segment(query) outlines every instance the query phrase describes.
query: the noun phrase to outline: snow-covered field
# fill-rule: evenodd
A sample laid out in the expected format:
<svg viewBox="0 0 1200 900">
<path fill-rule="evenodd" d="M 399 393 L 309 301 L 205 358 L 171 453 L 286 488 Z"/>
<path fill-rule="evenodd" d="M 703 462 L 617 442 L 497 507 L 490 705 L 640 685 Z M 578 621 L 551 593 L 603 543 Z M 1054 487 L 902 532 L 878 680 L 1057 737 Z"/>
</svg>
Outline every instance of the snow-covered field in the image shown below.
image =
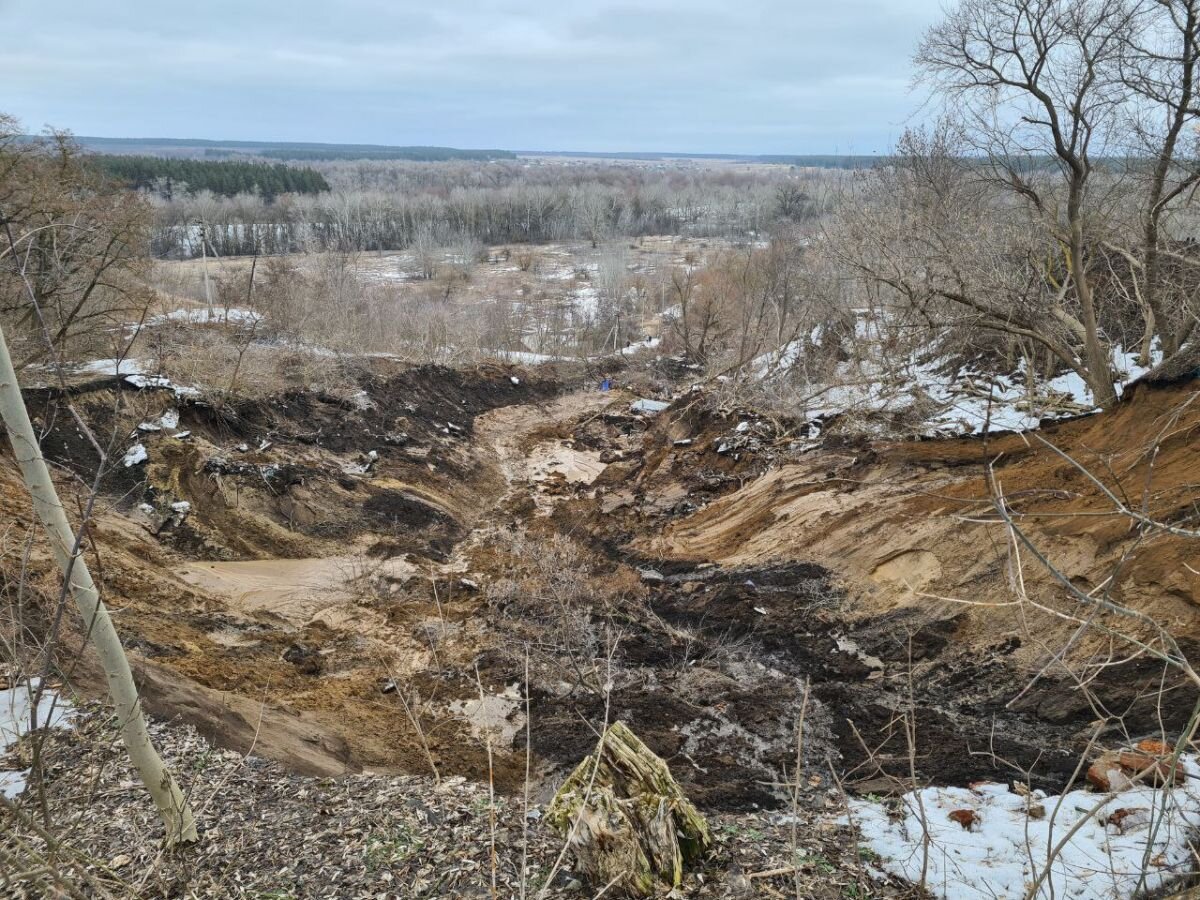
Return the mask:
<svg viewBox="0 0 1200 900">
<path fill-rule="evenodd" d="M 952 900 L 1020 900 L 1028 895 L 1035 881 L 1050 868 L 1034 897 L 1067 900 L 1122 900 L 1163 887 L 1195 866 L 1190 846 L 1200 825 L 1200 766 L 1193 755 L 1180 759 L 1185 775 L 1174 788 L 1137 787 L 1107 795 L 1078 789 L 1059 796 L 1017 794 L 1002 784 L 980 784 L 970 788 L 929 788 L 902 796 L 902 815 L 894 819 L 880 802 L 852 799 L 849 820 L 858 830 L 876 868 L 914 883 L 921 883 L 936 896 Z M 969 830 L 949 815 L 969 811 L 972 821 Z"/>
</svg>

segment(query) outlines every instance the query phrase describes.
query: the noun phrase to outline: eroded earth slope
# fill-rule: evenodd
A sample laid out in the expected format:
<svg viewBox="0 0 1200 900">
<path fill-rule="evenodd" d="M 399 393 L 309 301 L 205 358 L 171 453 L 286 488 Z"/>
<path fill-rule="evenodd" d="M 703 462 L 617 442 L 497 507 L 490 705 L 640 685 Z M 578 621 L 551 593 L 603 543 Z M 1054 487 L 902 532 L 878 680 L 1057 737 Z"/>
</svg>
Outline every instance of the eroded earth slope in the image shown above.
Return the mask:
<svg viewBox="0 0 1200 900">
<path fill-rule="evenodd" d="M 1169 626 L 1188 649 L 1197 636 L 1200 589 L 1195 541 L 1161 532 L 1140 533 L 1077 467 L 1033 436 L 909 443 L 805 442 L 805 424 L 763 419 L 746 410 L 722 410 L 701 391 L 683 394 L 657 417 L 632 413 L 633 392 L 596 392 L 592 373 L 555 369 L 390 370 L 382 363 L 358 374 L 359 394 L 333 396 L 310 390 L 246 404 L 205 403 L 111 378 L 74 386 L 70 398 L 110 447 L 111 467 L 90 536 L 105 588 L 155 714 L 188 722 L 221 745 L 273 758 L 301 773 L 369 771 L 487 777 L 489 744 L 500 789 L 517 790 L 525 779 L 526 743 L 541 796 L 590 749 L 606 720 L 624 720 L 669 762 L 691 796 L 707 809 L 739 810 L 783 804 L 803 709 L 805 761 L 818 780 L 841 779 L 852 792 L 887 792 L 914 768 L 922 780 L 958 784 L 1024 772 L 1035 785 L 1061 787 L 1103 719 L 1100 741 L 1139 737 L 1182 725 L 1196 699 L 1148 655 L 1130 658 L 1089 634 L 1078 636 L 1069 593 L 1027 552 L 1016 567 L 1010 534 L 996 515 L 994 496 L 1073 587 L 1127 604 Z M 1189 386 L 1141 387 L 1112 413 L 1058 424 L 1041 433 L 1132 504 L 1167 522 L 1191 517 L 1200 406 Z M 90 482 L 97 460 L 55 391 L 28 396 L 69 493 Z M 8 586 L 14 584 L 31 518 L 9 456 L 0 463 Z M 56 596 L 55 579 L 35 546 L 31 568 L 44 605 Z M 97 692 L 96 674 L 85 665 L 73 674 L 81 690 Z M 1015 583 L 1053 615 L 1013 602 Z M 146 460 L 124 464 L 132 444 L 144 446 Z"/>
</svg>

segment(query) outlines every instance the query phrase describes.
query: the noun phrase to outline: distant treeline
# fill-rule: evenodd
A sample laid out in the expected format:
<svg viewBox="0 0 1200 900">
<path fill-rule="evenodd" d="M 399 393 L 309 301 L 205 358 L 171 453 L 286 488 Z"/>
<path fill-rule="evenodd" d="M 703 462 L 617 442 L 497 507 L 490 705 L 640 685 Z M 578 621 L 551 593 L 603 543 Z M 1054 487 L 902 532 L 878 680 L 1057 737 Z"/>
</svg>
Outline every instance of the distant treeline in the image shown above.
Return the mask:
<svg viewBox="0 0 1200 900">
<path fill-rule="evenodd" d="M 152 156 L 183 159 L 187 158 L 232 159 L 239 160 L 256 159 L 332 161 L 337 160 L 467 161 L 513 160 L 517 156 L 511 151 L 495 149 L 465 149 L 436 146 L 418 146 L 367 144 L 342 144 L 311 142 L 227 141 L 161 138 L 116 138 L 81 136 L 74 138 L 80 146 L 93 153 L 104 155 Z"/>
<path fill-rule="evenodd" d="M 331 160 L 402 160 L 426 162 L 436 162 L 457 160 L 466 161 L 487 161 L 503 159 L 509 160 L 517 158 L 515 154 L 509 151 L 485 149 L 479 150 L 460 149 L 444 147 L 429 147 L 416 146 L 391 148 L 352 148 L 268 149 L 258 154 L 265 158 L 302 161 Z M 209 150 L 208 154 L 222 152 Z"/>
<path fill-rule="evenodd" d="M 167 159 L 149 156 L 96 155 L 89 158 L 100 171 L 138 190 L 150 191 L 168 200 L 179 194 L 209 191 L 218 196 L 231 197 L 241 194 L 254 194 L 270 200 L 282 194 L 316 194 L 329 191 L 330 187 L 323 175 L 311 168 L 289 166 L 282 164 L 232 160 Z"/>
<path fill-rule="evenodd" d="M 891 157 L 874 155 L 810 154 L 805 155 L 692 153 L 683 152 L 627 151 L 606 152 L 588 151 L 552 151 L 522 150 L 517 152 L 519 156 L 546 158 L 558 157 L 603 160 L 613 159 L 635 161 L 658 161 L 665 162 L 685 160 L 786 165 L 800 167 L 835 169 L 865 169 L 889 162 Z"/>
</svg>

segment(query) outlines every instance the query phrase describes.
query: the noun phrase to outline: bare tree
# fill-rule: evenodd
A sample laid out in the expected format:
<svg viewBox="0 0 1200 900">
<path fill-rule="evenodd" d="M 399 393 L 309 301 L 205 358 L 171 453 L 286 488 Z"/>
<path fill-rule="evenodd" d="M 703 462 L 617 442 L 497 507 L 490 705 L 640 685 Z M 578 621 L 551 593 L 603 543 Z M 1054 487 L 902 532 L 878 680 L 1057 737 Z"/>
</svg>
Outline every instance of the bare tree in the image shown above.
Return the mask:
<svg viewBox="0 0 1200 900">
<path fill-rule="evenodd" d="M 1160 336 L 1164 356 L 1169 357 L 1181 348 L 1195 327 L 1196 315 L 1188 282 L 1195 281 L 1200 262 L 1164 244 L 1163 224 L 1179 201 L 1192 200 L 1200 178 L 1200 138 L 1195 131 L 1200 115 L 1200 0 L 1154 0 L 1143 8 L 1135 29 L 1131 29 L 1120 57 L 1122 80 L 1132 94 L 1128 131 L 1133 137 L 1132 153 L 1148 159 L 1149 165 L 1135 164 L 1133 173 L 1145 175 L 1145 190 L 1141 198 L 1141 245 L 1133 259 L 1133 285 L 1150 312 L 1152 327 L 1147 330 Z M 1192 278 L 1172 285 L 1171 271 L 1192 269 Z"/>
<path fill-rule="evenodd" d="M 439 252 L 440 246 L 433 223 L 423 223 L 413 235 L 411 250 L 415 257 L 420 271 L 421 277 L 427 280 L 432 280 L 437 273 L 439 261 Z"/>
<path fill-rule="evenodd" d="M 943 337 L 950 329 L 970 334 L 977 349 L 1015 338 L 1039 347 L 1060 365 L 1072 369 L 1092 388 L 1097 399 L 1113 389 L 1107 355 L 1097 374 L 1086 351 L 1088 328 L 1078 315 L 1069 278 L 1054 261 L 1063 247 L 1053 235 L 1033 224 L 1024 203 L 973 169 L 954 142 L 954 130 L 944 125 L 931 133 L 909 133 L 903 138 L 893 165 L 864 175 L 857 194 L 847 197 L 823 235 L 822 250 L 863 280 L 863 296 L 872 297 L 879 286 L 886 288 L 878 313 Z"/>
<path fill-rule="evenodd" d="M 1032 218 L 1061 246 L 1063 296 L 1075 306 L 1082 352 L 1081 369 L 1098 405 L 1111 406 L 1116 399 L 1110 352 L 1101 331 L 1093 285 L 1094 242 L 1088 223 L 1098 159 L 1108 150 L 1120 106 L 1128 94 L 1120 77 L 1120 62 L 1134 14 L 1125 0 L 964 0 L 925 35 L 915 58 L 920 70 L 930 78 L 962 127 L 959 133 L 970 149 L 984 155 L 989 176 L 1027 204 Z"/>
<path fill-rule="evenodd" d="M 8 323 L 18 368 L 45 358 L 50 346 L 61 348 L 67 343 L 97 337 L 107 328 L 137 317 L 134 311 L 148 304 L 149 294 L 144 281 L 149 241 L 149 209 L 134 193 L 106 184 L 81 161 L 78 149 L 67 134 L 53 132 L 43 140 L 24 140 L 16 120 L 0 114 L 0 229 L 13 257 L 0 271 L 0 317 Z M 42 339 L 42 325 L 50 329 L 50 345 Z M 30 289 L 26 285 L 18 270 L 26 274 Z"/>
<path fill-rule="evenodd" d="M 29 147 L 16 139 L 13 120 L 0 118 L 0 213 L 4 241 L 0 261 L 3 266 L 4 310 L 16 324 L 39 336 L 43 348 L 33 358 L 48 355 L 61 364 L 62 347 L 76 328 L 114 310 L 110 294 L 120 294 L 125 283 L 122 279 L 144 259 L 149 246 L 137 240 L 144 223 L 132 199 L 111 198 L 75 160 L 76 149 L 65 135 L 54 135 L 49 145 Z M 197 841 L 196 826 L 187 800 L 153 747 L 125 651 L 82 554 L 87 518 L 77 531 L 71 527 L 37 440 L 20 389 L 4 329 L 0 325 L 0 413 L 19 468 L 65 584 L 82 617 L 84 630 L 100 659 L 130 758 L 137 768 L 165 823 L 167 844 Z M 93 437 L 91 442 L 103 468 L 106 454 Z M 92 438 L 84 422 L 76 416 L 79 433 Z"/>
<path fill-rule="evenodd" d="M 603 247 L 594 282 L 599 293 L 597 313 L 598 323 L 604 332 L 613 334 L 613 345 L 619 346 L 624 332 L 628 332 L 630 310 L 626 295 L 630 279 L 627 248 L 624 242 L 612 241 Z"/>
</svg>

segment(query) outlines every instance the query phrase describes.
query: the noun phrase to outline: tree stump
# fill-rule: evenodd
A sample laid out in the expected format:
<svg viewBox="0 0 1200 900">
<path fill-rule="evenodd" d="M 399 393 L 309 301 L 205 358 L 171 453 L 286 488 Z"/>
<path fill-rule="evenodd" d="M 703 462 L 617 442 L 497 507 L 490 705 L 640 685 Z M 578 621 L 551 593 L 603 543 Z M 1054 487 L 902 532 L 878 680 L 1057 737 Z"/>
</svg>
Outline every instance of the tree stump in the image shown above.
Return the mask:
<svg viewBox="0 0 1200 900">
<path fill-rule="evenodd" d="M 581 763 L 558 790 L 548 810 L 547 820 L 565 836 L 580 870 L 598 889 L 610 885 L 609 894 L 645 898 L 653 894 L 657 882 L 673 888 L 681 885 L 684 868 L 702 858 L 713 842 L 706 821 L 682 792 L 665 762 L 646 747 L 624 723 L 616 722 L 607 729 L 594 752 Z"/>
</svg>

